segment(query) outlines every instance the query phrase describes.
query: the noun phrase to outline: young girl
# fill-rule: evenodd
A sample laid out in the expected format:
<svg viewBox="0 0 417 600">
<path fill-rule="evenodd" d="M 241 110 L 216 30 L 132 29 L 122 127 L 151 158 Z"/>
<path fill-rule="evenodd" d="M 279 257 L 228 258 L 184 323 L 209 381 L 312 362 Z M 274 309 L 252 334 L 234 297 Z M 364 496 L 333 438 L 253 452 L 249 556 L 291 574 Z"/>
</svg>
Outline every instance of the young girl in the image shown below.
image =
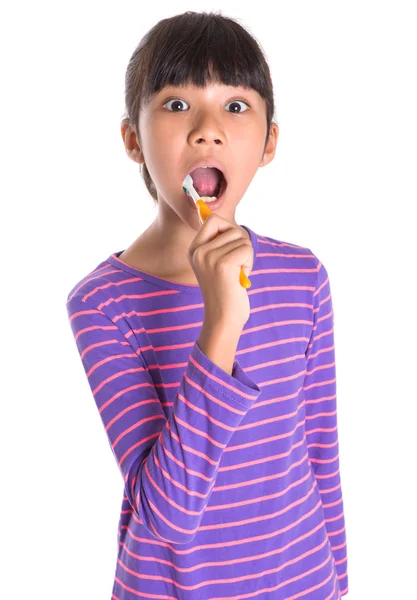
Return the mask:
<svg viewBox="0 0 417 600">
<path fill-rule="evenodd" d="M 337 599 L 348 592 L 346 541 L 338 449 L 333 311 L 328 274 L 322 262 L 307 248 L 263 236 L 235 222 L 235 210 L 257 170 L 273 160 L 278 137 L 269 67 L 258 43 L 238 22 L 218 14 L 188 12 L 161 21 L 146 34 L 131 58 L 126 75 L 126 117 L 120 126 L 127 155 L 142 166 L 145 185 L 158 207 L 157 219 L 125 250 L 111 254 L 74 286 L 67 298 L 68 315 L 85 372 L 114 455 L 123 477 L 124 489 L 118 532 L 118 554 L 111 599 L 226 600 Z M 219 196 L 209 217 L 201 224 L 193 200 L 183 192 L 182 181 L 190 173 L 201 197 Z M 252 286 L 242 287 L 239 276 L 242 267 Z"/>
</svg>

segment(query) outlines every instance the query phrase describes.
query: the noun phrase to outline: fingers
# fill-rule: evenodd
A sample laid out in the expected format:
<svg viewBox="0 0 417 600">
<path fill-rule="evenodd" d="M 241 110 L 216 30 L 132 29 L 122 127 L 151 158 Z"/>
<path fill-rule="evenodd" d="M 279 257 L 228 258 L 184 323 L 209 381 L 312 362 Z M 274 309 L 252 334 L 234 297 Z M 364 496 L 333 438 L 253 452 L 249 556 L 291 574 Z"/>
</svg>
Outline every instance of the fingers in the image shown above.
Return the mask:
<svg viewBox="0 0 417 600">
<path fill-rule="evenodd" d="M 236 239 L 218 248 L 214 248 L 206 251 L 204 257 L 208 264 L 213 267 L 219 266 L 227 271 L 231 265 L 235 265 L 240 268 L 246 267 L 246 275 L 251 270 L 253 259 L 253 250 L 252 245 L 248 239 L 244 237 L 239 239 Z"/>
<path fill-rule="evenodd" d="M 203 250 L 199 250 L 200 256 L 205 249 L 207 251 L 224 246 L 228 242 L 242 238 L 246 239 L 241 229 L 227 220 L 213 212 L 206 220 L 196 235 L 187 251 L 189 259 L 194 257 L 196 250 L 204 246 Z"/>
</svg>

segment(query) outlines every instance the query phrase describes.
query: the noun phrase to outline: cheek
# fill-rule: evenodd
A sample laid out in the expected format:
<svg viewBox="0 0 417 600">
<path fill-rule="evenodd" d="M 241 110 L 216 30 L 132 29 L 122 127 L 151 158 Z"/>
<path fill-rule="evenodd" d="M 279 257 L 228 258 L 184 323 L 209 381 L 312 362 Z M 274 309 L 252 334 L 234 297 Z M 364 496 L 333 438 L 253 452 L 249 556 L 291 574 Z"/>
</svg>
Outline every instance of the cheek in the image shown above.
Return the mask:
<svg viewBox="0 0 417 600">
<path fill-rule="evenodd" d="M 182 148 L 184 144 L 184 134 L 177 131 L 170 127 L 165 127 L 163 120 L 156 125 L 149 127 L 148 132 L 148 144 L 149 150 L 153 155 L 158 156 L 159 160 L 164 164 L 180 156 Z"/>
<path fill-rule="evenodd" d="M 152 163 L 154 171 L 158 173 L 163 173 L 172 160 L 175 144 L 173 142 L 169 133 L 159 126 L 158 127 L 148 126 L 146 133 L 146 140 L 144 144 L 147 155 L 147 159 L 149 163 Z"/>
<path fill-rule="evenodd" d="M 251 161 L 256 161 L 258 157 L 262 153 L 264 145 L 266 133 L 263 129 L 258 126 L 247 124 L 244 129 L 240 128 L 240 130 L 235 132 L 230 138 L 235 153 L 240 155 L 249 165 Z"/>
<path fill-rule="evenodd" d="M 239 165 L 239 169 L 246 181 L 247 180 L 251 180 L 261 161 L 263 153 L 263 144 L 259 142 L 259 139 L 251 143 L 246 139 L 239 144 L 236 153 L 236 160 L 238 157 Z"/>
</svg>

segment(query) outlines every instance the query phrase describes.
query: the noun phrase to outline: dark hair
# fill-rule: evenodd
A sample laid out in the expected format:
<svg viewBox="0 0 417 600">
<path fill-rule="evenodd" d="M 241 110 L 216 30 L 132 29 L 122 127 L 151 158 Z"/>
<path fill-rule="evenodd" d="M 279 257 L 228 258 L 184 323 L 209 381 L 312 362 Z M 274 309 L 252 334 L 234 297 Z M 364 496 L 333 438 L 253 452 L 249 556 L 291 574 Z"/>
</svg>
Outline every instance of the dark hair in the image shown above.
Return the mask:
<svg viewBox="0 0 417 600">
<path fill-rule="evenodd" d="M 274 103 L 273 86 L 267 61 L 259 43 L 246 29 L 234 20 L 214 12 L 188 12 L 161 20 L 144 36 L 130 58 L 125 77 L 125 112 L 123 118 L 135 132 L 140 142 L 139 115 L 142 106 L 150 101 L 153 95 L 167 85 L 180 86 L 190 81 L 196 86 L 204 88 L 208 82 L 218 82 L 226 85 L 247 87 L 256 90 L 266 102 L 267 135 L 265 142 L 265 148 L 269 137 L 271 124 L 274 116 Z M 149 192 L 157 205 L 157 192 L 145 163 L 140 165 L 140 171 Z"/>
</svg>

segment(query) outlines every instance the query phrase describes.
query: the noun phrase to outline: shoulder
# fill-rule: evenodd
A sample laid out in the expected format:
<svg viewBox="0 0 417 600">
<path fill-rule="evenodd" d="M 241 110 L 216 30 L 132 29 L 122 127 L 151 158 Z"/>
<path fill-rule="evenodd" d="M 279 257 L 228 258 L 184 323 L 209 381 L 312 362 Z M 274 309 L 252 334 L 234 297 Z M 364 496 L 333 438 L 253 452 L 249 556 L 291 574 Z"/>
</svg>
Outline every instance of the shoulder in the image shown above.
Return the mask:
<svg viewBox="0 0 417 600">
<path fill-rule="evenodd" d="M 282 258 L 287 260 L 292 259 L 296 261 L 302 260 L 304 264 L 310 264 L 319 267 L 320 261 L 310 248 L 295 243 L 274 238 L 274 237 L 264 235 L 256 234 L 258 250 L 259 255 L 274 258 Z"/>
<path fill-rule="evenodd" d="M 281 282 L 306 286 L 314 291 L 323 279 L 327 278 L 327 272 L 319 256 L 308 247 L 292 242 L 265 235 L 256 234 L 257 250 L 256 270 L 262 272 L 267 276 L 268 274 L 278 276 Z"/>
<path fill-rule="evenodd" d="M 73 285 L 67 294 L 66 301 L 67 312 L 71 315 L 81 310 L 94 310 L 103 313 L 113 321 L 117 321 L 120 312 L 124 312 L 126 307 L 123 300 L 127 295 L 132 286 L 128 284 L 135 277 L 125 272 L 117 266 L 116 259 L 113 260 L 114 254 L 113 254 L 98 263 L 95 267 L 90 270 Z"/>
<path fill-rule="evenodd" d="M 87 303 L 90 299 L 90 304 L 96 304 L 101 294 L 98 296 L 94 293 L 101 289 L 111 280 L 110 273 L 112 266 L 108 261 L 108 259 L 105 259 L 79 279 L 71 288 L 67 295 L 67 303 L 75 299 Z M 93 294 L 96 298 L 92 301 Z"/>
</svg>

